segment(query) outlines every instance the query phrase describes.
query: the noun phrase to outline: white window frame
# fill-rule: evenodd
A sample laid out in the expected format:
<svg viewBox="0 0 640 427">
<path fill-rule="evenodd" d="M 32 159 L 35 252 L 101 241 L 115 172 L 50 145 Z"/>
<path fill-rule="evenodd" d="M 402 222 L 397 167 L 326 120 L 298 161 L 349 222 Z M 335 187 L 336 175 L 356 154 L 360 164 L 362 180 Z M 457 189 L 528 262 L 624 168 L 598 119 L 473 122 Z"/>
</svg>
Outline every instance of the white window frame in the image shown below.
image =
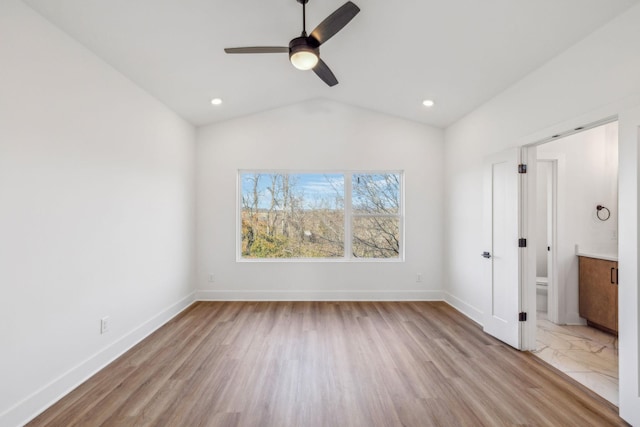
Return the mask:
<svg viewBox="0 0 640 427">
<path fill-rule="evenodd" d="M 405 243 L 405 185 L 404 170 L 387 170 L 383 169 L 373 170 L 292 170 L 274 169 L 241 169 L 237 171 L 236 188 L 236 261 L 253 263 L 268 262 L 286 263 L 291 262 L 297 263 L 302 262 L 335 262 L 339 263 L 350 262 L 360 263 L 365 262 L 405 262 Z M 326 258 L 243 258 L 242 253 L 242 178 L 243 174 L 341 174 L 344 178 L 344 251 L 342 257 Z M 352 253 L 353 233 L 353 219 L 357 217 L 387 217 L 398 218 L 399 226 L 399 253 L 397 258 L 364 258 L 354 257 Z M 400 197 L 398 214 L 354 214 L 352 204 L 352 175 L 365 175 L 367 174 L 399 174 L 400 186 L 399 197 Z"/>
</svg>

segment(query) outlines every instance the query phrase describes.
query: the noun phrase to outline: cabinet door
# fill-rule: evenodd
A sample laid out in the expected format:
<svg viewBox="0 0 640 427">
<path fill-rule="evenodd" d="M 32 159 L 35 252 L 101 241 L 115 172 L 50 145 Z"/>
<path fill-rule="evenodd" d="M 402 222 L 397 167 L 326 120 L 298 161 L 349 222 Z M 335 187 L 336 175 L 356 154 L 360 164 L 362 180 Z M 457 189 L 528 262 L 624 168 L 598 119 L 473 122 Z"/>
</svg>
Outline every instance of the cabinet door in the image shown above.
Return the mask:
<svg viewBox="0 0 640 427">
<path fill-rule="evenodd" d="M 617 263 L 615 262 L 585 257 L 579 257 L 579 304 L 580 316 L 597 325 L 601 326 L 614 332 L 617 331 L 617 286 L 615 283 L 617 276 Z"/>
</svg>

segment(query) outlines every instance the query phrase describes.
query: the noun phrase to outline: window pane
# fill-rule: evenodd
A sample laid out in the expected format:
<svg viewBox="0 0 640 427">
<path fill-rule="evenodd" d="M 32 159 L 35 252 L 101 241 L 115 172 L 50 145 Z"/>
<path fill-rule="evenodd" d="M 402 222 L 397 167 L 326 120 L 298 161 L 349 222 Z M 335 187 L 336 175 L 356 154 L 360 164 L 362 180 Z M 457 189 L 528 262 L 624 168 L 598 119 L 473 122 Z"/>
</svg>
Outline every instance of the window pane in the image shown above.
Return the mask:
<svg viewBox="0 0 640 427">
<path fill-rule="evenodd" d="M 353 209 L 355 214 L 399 214 L 400 210 L 400 175 L 392 173 L 379 173 L 375 174 L 353 174 L 352 181 L 352 199 Z"/>
<path fill-rule="evenodd" d="M 242 258 L 332 258 L 344 256 L 344 176 L 340 174 L 298 174 L 276 173 L 241 173 L 241 184 Z"/>
<path fill-rule="evenodd" d="M 400 224 L 400 220 L 396 217 L 387 217 L 365 216 L 365 217 L 353 217 L 353 235 L 352 246 L 353 256 L 359 258 L 399 258 Z"/>
</svg>

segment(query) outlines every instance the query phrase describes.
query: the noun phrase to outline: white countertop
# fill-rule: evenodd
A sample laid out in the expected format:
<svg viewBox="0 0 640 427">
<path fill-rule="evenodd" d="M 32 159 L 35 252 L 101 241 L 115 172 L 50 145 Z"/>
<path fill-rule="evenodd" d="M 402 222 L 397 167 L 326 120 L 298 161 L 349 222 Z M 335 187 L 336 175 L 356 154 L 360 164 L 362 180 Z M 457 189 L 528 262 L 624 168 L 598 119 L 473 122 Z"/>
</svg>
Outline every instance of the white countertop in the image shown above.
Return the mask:
<svg viewBox="0 0 640 427">
<path fill-rule="evenodd" d="M 612 261 L 618 261 L 618 256 L 614 254 L 605 254 L 601 253 L 587 252 L 579 250 L 576 253 L 577 256 L 587 257 L 592 258 L 605 260 Z"/>
</svg>

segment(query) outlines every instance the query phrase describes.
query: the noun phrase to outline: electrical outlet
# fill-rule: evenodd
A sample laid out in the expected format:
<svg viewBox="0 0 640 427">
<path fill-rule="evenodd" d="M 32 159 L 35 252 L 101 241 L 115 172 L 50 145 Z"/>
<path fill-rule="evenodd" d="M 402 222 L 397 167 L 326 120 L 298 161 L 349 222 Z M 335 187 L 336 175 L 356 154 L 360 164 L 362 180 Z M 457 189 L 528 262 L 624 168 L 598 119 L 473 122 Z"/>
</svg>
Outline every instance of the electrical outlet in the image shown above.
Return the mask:
<svg viewBox="0 0 640 427">
<path fill-rule="evenodd" d="M 109 331 L 110 325 L 110 320 L 108 316 L 106 316 L 101 319 L 100 328 L 100 333 L 103 334 L 107 333 Z"/>
<path fill-rule="evenodd" d="M 422 282 L 422 275 L 421 273 L 417 273 L 416 278 L 416 282 L 418 283 Z"/>
<path fill-rule="evenodd" d="M 208 277 L 208 281 L 211 283 L 213 283 L 215 280 L 214 274 L 210 273 Z"/>
</svg>

